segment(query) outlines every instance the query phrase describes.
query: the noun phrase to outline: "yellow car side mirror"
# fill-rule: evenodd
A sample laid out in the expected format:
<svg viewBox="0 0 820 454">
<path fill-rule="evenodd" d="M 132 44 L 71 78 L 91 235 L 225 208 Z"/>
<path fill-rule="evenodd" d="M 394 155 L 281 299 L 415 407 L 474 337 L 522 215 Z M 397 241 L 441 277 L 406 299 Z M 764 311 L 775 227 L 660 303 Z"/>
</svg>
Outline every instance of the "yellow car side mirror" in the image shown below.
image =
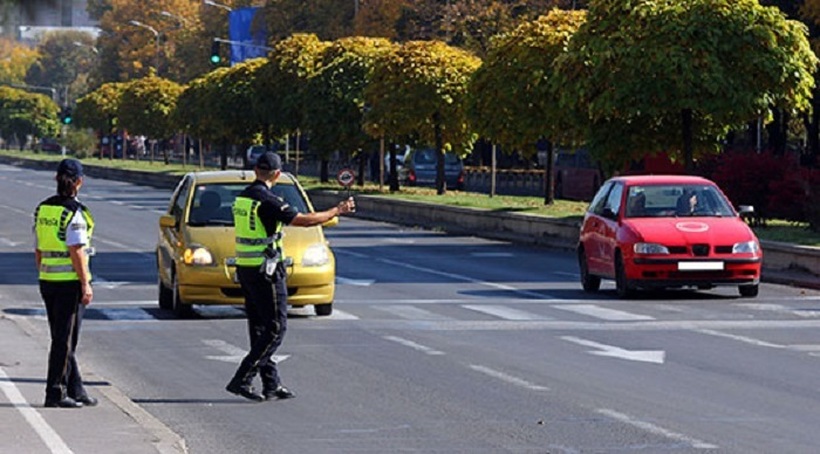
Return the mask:
<svg viewBox="0 0 820 454">
<path fill-rule="evenodd" d="M 176 218 L 172 215 L 162 215 L 159 219 L 159 224 L 161 228 L 174 228 L 178 225 L 177 224 Z"/>
</svg>

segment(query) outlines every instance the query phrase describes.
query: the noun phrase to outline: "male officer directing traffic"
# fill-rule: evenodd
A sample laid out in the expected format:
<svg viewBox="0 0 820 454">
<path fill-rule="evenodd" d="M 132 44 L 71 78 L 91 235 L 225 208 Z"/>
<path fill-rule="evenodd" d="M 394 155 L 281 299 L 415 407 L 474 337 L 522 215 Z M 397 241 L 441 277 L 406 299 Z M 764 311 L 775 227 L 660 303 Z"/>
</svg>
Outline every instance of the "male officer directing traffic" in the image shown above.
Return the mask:
<svg viewBox="0 0 820 454">
<path fill-rule="evenodd" d="M 281 174 L 281 159 L 276 153 L 268 152 L 258 158 L 254 170 L 257 179 L 239 194 L 233 205 L 236 237 L 236 257 L 237 273 L 245 301 L 251 348 L 242 361 L 233 378 L 226 387 L 227 391 L 255 401 L 292 398 L 295 394 L 282 385 L 272 356 L 283 340 L 287 324 L 287 296 L 286 271 L 283 264 L 282 235 L 282 225 L 309 227 L 324 223 L 341 214 L 355 211 L 355 203 L 352 197 L 325 211 L 312 213 L 300 213 L 270 190 Z M 263 386 L 261 395 L 256 392 L 252 386 L 253 377 L 259 372 Z"/>
</svg>

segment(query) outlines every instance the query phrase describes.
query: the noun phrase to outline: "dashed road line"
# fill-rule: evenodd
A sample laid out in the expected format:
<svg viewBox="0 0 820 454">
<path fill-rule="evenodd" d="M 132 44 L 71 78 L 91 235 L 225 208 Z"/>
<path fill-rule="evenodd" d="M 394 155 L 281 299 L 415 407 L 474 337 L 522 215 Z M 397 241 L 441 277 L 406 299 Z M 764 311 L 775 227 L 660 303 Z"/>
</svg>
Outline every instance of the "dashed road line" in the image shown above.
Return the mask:
<svg viewBox="0 0 820 454">
<path fill-rule="evenodd" d="M 482 304 L 480 305 L 461 305 L 463 308 L 497 317 L 506 320 L 514 320 L 518 321 L 531 320 L 552 320 L 552 318 L 516 309 L 501 305 L 488 305 Z"/>
<path fill-rule="evenodd" d="M 628 415 L 609 409 L 599 409 L 595 411 L 600 414 L 621 422 L 632 426 L 653 434 L 658 435 L 680 442 L 685 443 L 696 449 L 702 449 L 711 450 L 718 449 L 717 445 L 705 442 L 683 434 L 677 433 L 648 422 L 636 419 Z"/>
<path fill-rule="evenodd" d="M 409 347 L 413 349 L 429 355 L 445 355 L 445 353 L 417 343 L 413 341 L 399 337 L 395 336 L 384 336 L 383 338 L 390 341 Z"/>
<path fill-rule="evenodd" d="M 535 391 L 549 391 L 549 388 L 531 383 L 531 382 L 485 366 L 471 364 L 469 367 L 473 370 L 516 386 Z"/>
<path fill-rule="evenodd" d="M 580 304 L 578 305 L 559 305 L 553 306 L 556 308 L 592 317 L 610 321 L 641 321 L 654 320 L 654 317 L 627 312 L 588 304 Z"/>
</svg>

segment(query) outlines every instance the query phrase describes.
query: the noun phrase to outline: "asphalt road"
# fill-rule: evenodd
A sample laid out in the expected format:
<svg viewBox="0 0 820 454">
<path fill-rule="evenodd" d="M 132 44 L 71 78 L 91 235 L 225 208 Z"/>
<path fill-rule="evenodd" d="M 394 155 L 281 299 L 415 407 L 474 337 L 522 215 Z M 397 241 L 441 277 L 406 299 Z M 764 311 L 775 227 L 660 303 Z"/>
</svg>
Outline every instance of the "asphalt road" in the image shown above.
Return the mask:
<svg viewBox="0 0 820 454">
<path fill-rule="evenodd" d="M 333 317 L 317 318 L 308 310 L 291 311 L 288 335 L 279 354 L 283 380 L 299 396 L 293 400 L 253 404 L 223 391 L 248 343 L 243 312 L 231 307 L 198 308 L 195 319 L 177 320 L 156 306 L 156 273 L 153 251 L 157 236 L 157 216 L 166 208 L 169 192 L 117 182 L 89 179 L 81 197 L 96 217 L 95 300 L 84 321 L 79 361 L 183 438 L 191 453 L 629 453 L 816 453 L 820 444 L 820 384 L 820 292 L 762 283 L 758 299 L 739 299 L 735 287 L 703 292 L 680 291 L 648 294 L 634 301 L 618 301 L 609 282 L 597 296 L 581 292 L 572 254 L 346 218 L 327 232 L 338 261 L 337 298 Z M 53 174 L 0 166 L 0 307 L 4 316 L 29 324 L 44 338 L 47 330 L 32 263 L 31 211 L 38 201 L 54 192 Z M 15 352 L 4 350 L 3 363 L 13 360 Z"/>
</svg>

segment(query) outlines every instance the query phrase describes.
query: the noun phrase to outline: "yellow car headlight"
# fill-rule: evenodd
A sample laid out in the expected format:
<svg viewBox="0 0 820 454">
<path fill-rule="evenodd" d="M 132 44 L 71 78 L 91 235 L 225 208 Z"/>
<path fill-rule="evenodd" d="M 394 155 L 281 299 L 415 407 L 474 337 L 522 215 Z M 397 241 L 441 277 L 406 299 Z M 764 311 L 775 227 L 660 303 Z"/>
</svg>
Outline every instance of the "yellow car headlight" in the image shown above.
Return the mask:
<svg viewBox="0 0 820 454">
<path fill-rule="evenodd" d="M 330 260 L 329 250 L 325 244 L 314 244 L 306 248 L 302 258 L 302 265 L 306 267 L 319 266 L 326 265 Z"/>
<path fill-rule="evenodd" d="M 207 248 L 199 246 L 193 246 L 185 249 L 183 256 L 183 260 L 186 265 L 211 265 L 213 262 L 213 256 Z"/>
</svg>

